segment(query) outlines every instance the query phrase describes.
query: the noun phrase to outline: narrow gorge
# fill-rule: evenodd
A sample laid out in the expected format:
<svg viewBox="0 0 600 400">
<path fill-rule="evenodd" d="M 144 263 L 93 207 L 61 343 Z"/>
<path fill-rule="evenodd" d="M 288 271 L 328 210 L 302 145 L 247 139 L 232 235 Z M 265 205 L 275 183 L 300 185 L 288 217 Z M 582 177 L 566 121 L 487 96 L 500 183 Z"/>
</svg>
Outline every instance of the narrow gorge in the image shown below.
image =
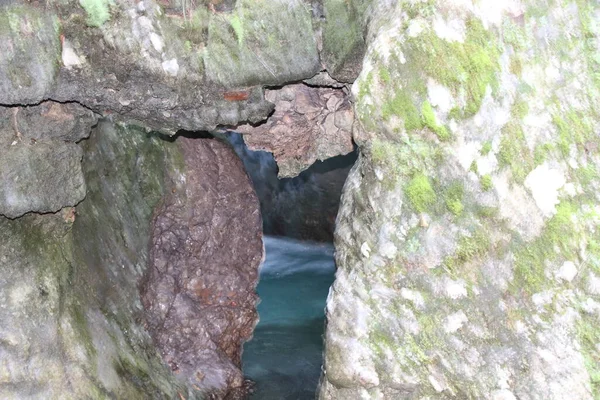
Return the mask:
<svg viewBox="0 0 600 400">
<path fill-rule="evenodd" d="M 600 400 L 600 4 L 583 0 L 6 0 L 0 2 L 0 399 L 128 399 L 325 400 L 391 399 Z"/>
</svg>

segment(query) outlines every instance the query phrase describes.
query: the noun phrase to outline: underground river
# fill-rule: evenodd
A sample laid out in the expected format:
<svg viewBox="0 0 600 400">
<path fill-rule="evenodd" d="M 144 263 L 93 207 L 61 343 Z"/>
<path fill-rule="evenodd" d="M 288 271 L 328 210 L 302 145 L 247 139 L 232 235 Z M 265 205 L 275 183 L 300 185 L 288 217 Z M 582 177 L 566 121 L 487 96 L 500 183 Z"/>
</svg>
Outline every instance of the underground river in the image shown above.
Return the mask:
<svg viewBox="0 0 600 400">
<path fill-rule="evenodd" d="M 266 252 L 266 259 L 260 271 L 260 281 L 257 288 L 261 301 L 258 307 L 260 321 L 256 328 L 253 339 L 244 345 L 243 368 L 245 375 L 256 383 L 251 399 L 262 400 L 303 400 L 314 399 L 321 370 L 324 326 L 324 309 L 329 288 L 333 282 L 335 270 L 332 244 L 299 241 L 287 238 L 266 236 L 264 240 Z"/>
</svg>

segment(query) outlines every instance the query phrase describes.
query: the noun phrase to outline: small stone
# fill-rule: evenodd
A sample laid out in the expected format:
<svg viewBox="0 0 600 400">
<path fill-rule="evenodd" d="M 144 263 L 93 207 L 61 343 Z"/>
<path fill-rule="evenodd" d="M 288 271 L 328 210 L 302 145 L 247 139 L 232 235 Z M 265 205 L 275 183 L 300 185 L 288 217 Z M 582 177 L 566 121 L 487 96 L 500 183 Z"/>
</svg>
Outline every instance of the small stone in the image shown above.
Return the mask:
<svg viewBox="0 0 600 400">
<path fill-rule="evenodd" d="M 160 53 L 162 52 L 164 46 L 164 42 L 162 38 L 157 34 L 153 32 L 151 33 L 150 34 L 150 40 L 155 50 Z"/>
<path fill-rule="evenodd" d="M 429 381 L 433 387 L 436 392 L 441 393 L 445 388 L 445 386 L 436 379 L 433 375 L 429 375 L 428 378 Z"/>
<path fill-rule="evenodd" d="M 462 310 L 459 311 L 450 315 L 445 319 L 444 325 L 444 329 L 446 333 L 453 333 L 461 329 L 464 323 L 469 322 L 467 317 Z"/>
<path fill-rule="evenodd" d="M 179 67 L 177 60 L 178 59 L 172 59 L 170 60 L 164 61 L 162 64 L 163 70 L 169 75 L 173 77 L 175 77 L 178 75 Z"/>
<path fill-rule="evenodd" d="M 334 95 L 331 95 L 327 101 L 326 106 L 328 110 L 332 112 L 336 110 L 341 99 Z"/>
<path fill-rule="evenodd" d="M 82 60 L 75 52 L 69 41 L 66 39 L 64 39 L 62 49 L 62 56 L 61 56 L 63 64 L 68 70 L 74 67 L 80 67 L 82 64 Z"/>
<path fill-rule="evenodd" d="M 560 268 L 557 273 L 557 277 L 565 281 L 570 282 L 574 279 L 578 272 L 577 268 L 574 263 L 570 261 L 566 261 Z"/>
<path fill-rule="evenodd" d="M 367 242 L 364 242 L 361 246 L 361 250 L 360 248 L 361 253 L 365 258 L 369 258 L 370 256 L 371 249 Z"/>
</svg>

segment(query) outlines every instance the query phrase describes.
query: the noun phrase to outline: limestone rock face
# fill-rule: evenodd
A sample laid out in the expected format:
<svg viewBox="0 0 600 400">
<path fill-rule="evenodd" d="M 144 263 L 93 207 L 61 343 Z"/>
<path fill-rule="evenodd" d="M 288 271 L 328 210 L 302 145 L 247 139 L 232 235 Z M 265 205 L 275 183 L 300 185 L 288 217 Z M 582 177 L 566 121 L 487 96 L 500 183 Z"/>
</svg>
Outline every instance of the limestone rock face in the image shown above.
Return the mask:
<svg viewBox="0 0 600 400">
<path fill-rule="evenodd" d="M 10 218 L 18 217 L 29 212 L 55 212 L 67 206 L 74 206 L 86 196 L 86 187 L 81 167 L 82 149 L 74 143 L 88 136 L 92 125 L 96 123 L 97 117 L 90 111 L 76 104 L 61 104 L 53 102 L 45 102 L 38 106 L 24 107 L 0 107 L 0 214 Z"/>
<path fill-rule="evenodd" d="M 104 121 L 84 145 L 82 168 L 88 191 L 86 199 L 75 208 L 68 207 L 55 214 L 29 214 L 14 220 L 0 217 L 0 369 L 0 399 L 78 399 L 89 398 L 158 399 L 196 396 L 174 377 L 155 350 L 151 338 L 140 322 L 143 312 L 137 285 L 147 264 L 152 211 L 165 190 L 165 174 L 177 175 L 177 152 L 174 145 L 147 135 L 141 130 L 118 128 Z"/>
<path fill-rule="evenodd" d="M 369 7 L 373 1 L 369 0 L 346 1 L 342 0 L 322 0 L 321 23 L 322 47 L 321 56 L 325 67 L 332 77 L 341 82 L 353 82 L 358 76 L 361 70 L 366 48 L 367 20 L 369 13 Z"/>
<path fill-rule="evenodd" d="M 292 84 L 280 89 L 266 90 L 265 98 L 275 105 L 275 111 L 266 122 L 258 126 L 244 125 L 239 127 L 238 131 L 244 134 L 244 140 L 249 149 L 272 152 L 279 167 L 278 177 L 283 178 L 296 176 L 315 162 L 339 155 L 344 155 L 353 151 L 352 132 L 354 113 L 348 98 L 342 89 L 323 87 L 311 87 L 304 84 Z"/>
<path fill-rule="evenodd" d="M 34 104 L 46 99 L 68 102 L 76 101 L 103 115 L 111 114 L 122 120 L 137 121 L 145 126 L 174 133 L 179 129 L 196 130 L 209 130 L 218 125 L 235 125 L 242 121 L 257 122 L 267 117 L 273 106 L 263 99 L 261 84 L 279 85 L 312 77 L 321 69 L 310 8 L 301 0 L 264 2 L 253 0 L 244 0 L 214 4 L 210 2 L 169 2 L 159 4 L 153 1 L 85 1 L 71 0 L 60 2 L 12 3 L 0 5 L 0 104 Z"/>
<path fill-rule="evenodd" d="M 320 399 L 440 399 L 444 398 L 521 399 L 594 399 L 600 397 L 600 208 L 600 158 L 598 60 L 598 4 L 580 1 L 551 5 L 545 2 L 403 2 L 373 15 L 365 64 L 353 88 L 361 129 L 354 132 L 362 153 L 346 184 L 336 228 L 337 277 L 328 298 L 325 362 L 320 392 Z"/>
<path fill-rule="evenodd" d="M 242 388 L 241 353 L 243 342 L 250 338 L 258 319 L 255 306 L 258 298 L 254 291 L 258 280 L 258 268 L 263 256 L 262 225 L 258 200 L 241 162 L 230 146 L 217 140 L 179 138 L 178 142 L 183 150 L 185 169 L 172 191 L 155 211 L 148 274 L 142 286 L 143 302 L 147 312 L 147 325 L 163 358 L 177 375 L 205 393 L 222 399 L 229 391 Z"/>
</svg>

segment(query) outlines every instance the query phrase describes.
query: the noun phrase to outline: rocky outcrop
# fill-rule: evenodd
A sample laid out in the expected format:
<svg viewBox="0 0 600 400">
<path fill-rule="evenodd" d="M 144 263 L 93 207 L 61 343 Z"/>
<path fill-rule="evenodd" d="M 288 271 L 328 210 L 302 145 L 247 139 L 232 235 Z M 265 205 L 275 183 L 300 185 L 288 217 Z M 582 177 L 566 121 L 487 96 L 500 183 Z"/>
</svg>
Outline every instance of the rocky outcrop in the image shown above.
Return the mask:
<svg viewBox="0 0 600 400">
<path fill-rule="evenodd" d="M 0 107 L 0 214 L 10 218 L 18 217 L 29 212 L 56 212 L 65 207 L 77 205 L 86 195 L 86 187 L 81 167 L 82 149 L 75 143 L 88 136 L 92 125 L 96 123 L 97 117 L 90 111 L 76 104 L 61 104 L 53 102 L 45 102 L 38 106 L 24 107 Z"/>
<path fill-rule="evenodd" d="M 376 398 L 380 399 L 455 398 L 516 399 L 591 399 L 600 397 L 600 304 L 599 199 L 600 187 L 599 120 L 595 108 L 599 98 L 597 4 L 579 1 L 551 5 L 545 2 L 399 2 L 373 18 L 365 66 L 353 88 L 361 131 L 354 130 L 362 153 L 345 186 L 336 231 L 337 276 L 328 299 L 325 361 L 320 399 Z"/>
<path fill-rule="evenodd" d="M 67 207 L 56 213 L 42 215 L 31 213 L 13 220 L 0 216 L 0 335 L 0 399 L 46 398 L 134 398 L 154 399 L 173 398 L 200 399 L 208 393 L 220 398 L 241 388 L 243 379 L 240 369 L 241 344 L 251 335 L 257 319 L 255 287 L 258 267 L 262 256 L 261 223 L 257 200 L 241 162 L 227 145 L 214 140 L 196 140 L 181 138 L 174 142 L 136 128 L 117 126 L 102 120 L 89 139 L 81 143 L 84 156 L 80 169 L 87 185 L 87 197 L 76 207 Z M 143 285 L 143 299 L 138 289 L 140 281 Z"/>
<path fill-rule="evenodd" d="M 153 346 L 151 338 L 140 323 L 143 313 L 137 283 L 146 267 L 153 208 L 166 190 L 164 182 L 167 173 L 176 174 L 178 156 L 174 145 L 150 136 L 139 130 L 119 128 L 103 121 L 82 147 L 84 156 L 81 168 L 87 187 L 87 198 L 75 208 L 68 207 L 55 214 L 29 214 L 14 220 L 0 217 L 0 320 L 0 399 L 16 399 L 147 398 L 152 399 L 177 398 L 179 393 L 189 398 L 194 398 L 163 363 Z"/>
<path fill-rule="evenodd" d="M 258 269 L 263 253 L 261 219 L 258 200 L 241 161 L 228 145 L 215 139 L 190 139 L 181 137 L 177 140 L 182 149 L 185 166 L 182 175 L 178 176 L 171 192 L 163 199 L 154 216 L 149 269 L 141 289 L 143 301 L 147 314 L 147 326 L 163 358 L 179 378 L 187 381 L 192 387 L 221 399 L 229 392 L 241 390 L 244 381 L 241 369 L 241 354 L 243 342 L 250 338 L 258 319 L 256 308 L 257 296 L 254 291 L 258 280 Z"/>
<path fill-rule="evenodd" d="M 321 54 L 323 64 L 333 78 L 341 82 L 354 82 L 361 70 L 366 48 L 366 39 L 368 27 L 369 9 L 373 0 L 346 1 L 342 0 L 321 0 L 320 14 Z"/>
<path fill-rule="evenodd" d="M 251 150 L 267 151 L 273 153 L 279 169 L 278 177 L 282 178 L 296 176 L 315 162 L 339 155 L 344 155 L 353 151 L 352 132 L 354 113 L 348 98 L 342 89 L 323 87 L 313 87 L 303 84 L 295 84 L 272 90 L 266 89 L 265 98 L 275 105 L 275 111 L 266 122 L 258 126 L 246 125 L 240 126 L 237 130 L 244 135 L 244 141 Z"/>
<path fill-rule="evenodd" d="M 271 1 L 268 5 L 254 0 L 241 0 L 227 7 L 186 2 L 122 1 L 72 1 L 23 4 L 16 3 L 0 6 L 0 104 L 35 104 L 43 100 L 76 101 L 103 115 L 111 114 L 122 120 L 137 121 L 145 126 L 174 133 L 179 129 L 196 130 L 209 130 L 218 125 L 235 125 L 242 121 L 259 122 L 268 116 L 273 107 L 263 99 L 261 85 L 268 84 L 278 85 L 311 77 L 321 69 L 309 7 L 302 1 Z"/>
</svg>

